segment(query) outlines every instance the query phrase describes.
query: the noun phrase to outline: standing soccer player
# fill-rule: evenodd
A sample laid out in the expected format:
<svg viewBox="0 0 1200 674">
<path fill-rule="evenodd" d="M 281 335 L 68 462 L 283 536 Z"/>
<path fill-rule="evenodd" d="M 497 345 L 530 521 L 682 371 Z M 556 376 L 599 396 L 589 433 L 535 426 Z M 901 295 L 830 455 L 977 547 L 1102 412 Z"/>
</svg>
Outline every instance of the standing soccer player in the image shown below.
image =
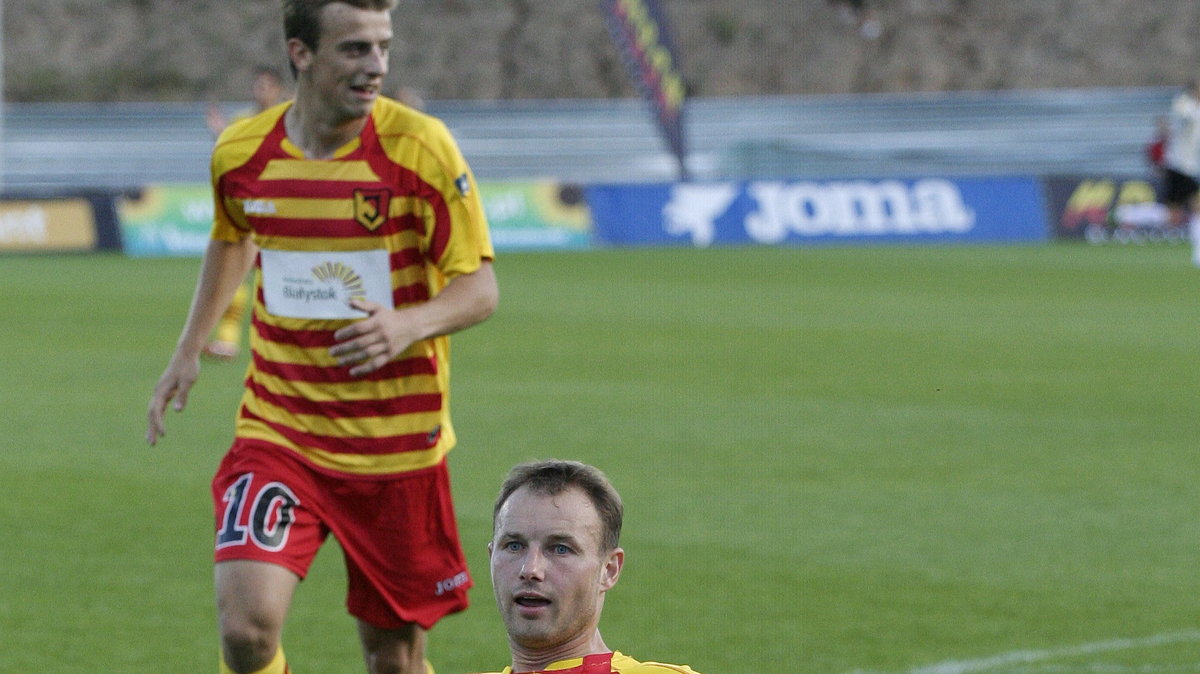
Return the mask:
<svg viewBox="0 0 1200 674">
<path fill-rule="evenodd" d="M 1171 129 L 1164 156 L 1165 171 L 1164 180 L 1164 201 L 1170 212 L 1170 225 L 1175 226 L 1187 225 L 1193 249 L 1192 259 L 1195 266 L 1200 266 L 1200 80 L 1192 79 L 1172 101 L 1170 113 Z"/>
<path fill-rule="evenodd" d="M 425 632 L 443 616 L 464 609 L 471 581 L 458 537 L 445 458 L 456 441 L 448 410 L 449 334 L 486 320 L 499 301 L 489 234 L 473 176 L 443 123 L 379 95 L 387 72 L 393 0 L 283 0 L 288 55 L 297 79 L 295 100 L 229 126 L 220 136 L 211 159 L 216 218 L 183 334 L 149 402 L 147 440 L 152 445 L 164 434 L 163 415 L 168 404 L 181 411 L 197 375 L 204 342 L 247 271 L 253 267 L 256 285 L 250 344 L 252 356 L 232 444 L 213 479 L 216 581 L 223 672 L 278 674 L 289 671 L 279 639 L 293 593 L 325 538 L 332 532 L 346 552 L 349 612 L 356 617 L 368 672 L 425 673 Z"/>
</svg>

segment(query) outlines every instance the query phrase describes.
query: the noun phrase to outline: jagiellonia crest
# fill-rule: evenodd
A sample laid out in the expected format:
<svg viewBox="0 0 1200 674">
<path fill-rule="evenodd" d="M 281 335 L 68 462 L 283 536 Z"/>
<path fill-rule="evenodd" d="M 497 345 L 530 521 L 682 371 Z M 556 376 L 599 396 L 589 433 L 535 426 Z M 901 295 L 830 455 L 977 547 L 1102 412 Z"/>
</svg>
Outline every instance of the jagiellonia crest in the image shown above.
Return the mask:
<svg viewBox="0 0 1200 674">
<path fill-rule="evenodd" d="M 355 189 L 354 194 L 354 216 L 356 221 L 370 231 L 374 231 L 384 223 L 388 218 L 390 195 L 389 191 L 385 189 Z"/>
</svg>

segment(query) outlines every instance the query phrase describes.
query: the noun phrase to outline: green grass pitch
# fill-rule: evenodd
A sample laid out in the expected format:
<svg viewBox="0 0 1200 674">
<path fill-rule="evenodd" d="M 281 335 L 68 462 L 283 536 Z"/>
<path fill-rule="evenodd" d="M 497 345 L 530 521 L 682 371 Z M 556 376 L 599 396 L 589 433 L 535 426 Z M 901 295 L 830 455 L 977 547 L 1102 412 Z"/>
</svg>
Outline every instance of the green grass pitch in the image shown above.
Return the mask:
<svg viewBox="0 0 1200 674">
<path fill-rule="evenodd" d="M 485 555 L 492 498 L 505 470 L 517 461 L 551 456 L 591 461 L 608 471 L 627 501 L 627 570 L 609 599 L 602 628 L 609 645 L 637 657 L 690 664 L 705 674 L 823 673 L 964 674 L 971 672 L 1200 672 L 1200 461 L 1196 460 L 1200 426 L 1200 277 L 1182 246 L 1044 246 L 999 247 L 758 248 L 503 254 L 498 262 L 502 305 L 490 322 L 454 338 L 454 411 L 461 443 L 451 458 L 462 535 L 474 573 L 473 607 L 434 629 L 430 655 L 440 674 L 459 674 L 504 666 L 508 653 L 491 598 Z M 0 257 L 0 533 L 0 672 L 211 672 L 218 652 L 211 585 L 209 477 L 228 443 L 245 363 L 206 365 L 185 414 L 168 414 L 168 436 L 153 450 L 142 442 L 147 397 L 179 333 L 199 261 L 56 255 Z M 352 621 L 344 612 L 341 556 L 333 545 L 323 550 L 296 599 L 284 641 L 296 672 L 362 672 Z"/>
</svg>

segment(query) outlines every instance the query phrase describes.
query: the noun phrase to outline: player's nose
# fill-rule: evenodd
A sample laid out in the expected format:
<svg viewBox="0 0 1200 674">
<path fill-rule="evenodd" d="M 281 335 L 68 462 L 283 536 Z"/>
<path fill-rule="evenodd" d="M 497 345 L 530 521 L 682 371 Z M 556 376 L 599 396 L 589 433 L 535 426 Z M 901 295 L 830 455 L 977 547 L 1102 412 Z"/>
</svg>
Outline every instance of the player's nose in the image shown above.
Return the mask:
<svg viewBox="0 0 1200 674">
<path fill-rule="evenodd" d="M 545 566 L 545 558 L 535 547 L 531 547 L 523 559 L 520 571 L 520 576 L 521 580 L 540 580 L 544 578 Z"/>
</svg>

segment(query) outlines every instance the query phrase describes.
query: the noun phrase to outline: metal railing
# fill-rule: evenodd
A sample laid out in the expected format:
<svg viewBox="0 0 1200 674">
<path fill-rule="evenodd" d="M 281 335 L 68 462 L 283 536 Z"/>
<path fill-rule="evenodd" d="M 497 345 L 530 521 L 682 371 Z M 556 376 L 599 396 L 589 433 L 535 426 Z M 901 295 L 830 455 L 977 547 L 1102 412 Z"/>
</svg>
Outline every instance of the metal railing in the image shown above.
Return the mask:
<svg viewBox="0 0 1200 674">
<path fill-rule="evenodd" d="M 759 178 L 834 178 L 939 175 L 1103 173 L 1133 176 L 1145 172 L 1143 149 L 1150 137 L 1156 116 L 1166 112 L 1174 89 L 1138 88 L 925 94 L 701 99 L 690 101 L 685 122 L 690 147 L 689 164 L 696 180 Z M 126 103 L 122 104 L 7 104 L 3 132 L 4 188 L 9 191 L 136 188 L 149 183 L 207 182 L 211 139 L 204 120 L 205 104 Z M 638 100 L 498 101 L 494 102 L 431 102 L 428 111 L 446 120 L 480 180 L 547 178 L 576 182 L 636 182 L 673 180 L 676 166 L 644 105 Z"/>
</svg>

